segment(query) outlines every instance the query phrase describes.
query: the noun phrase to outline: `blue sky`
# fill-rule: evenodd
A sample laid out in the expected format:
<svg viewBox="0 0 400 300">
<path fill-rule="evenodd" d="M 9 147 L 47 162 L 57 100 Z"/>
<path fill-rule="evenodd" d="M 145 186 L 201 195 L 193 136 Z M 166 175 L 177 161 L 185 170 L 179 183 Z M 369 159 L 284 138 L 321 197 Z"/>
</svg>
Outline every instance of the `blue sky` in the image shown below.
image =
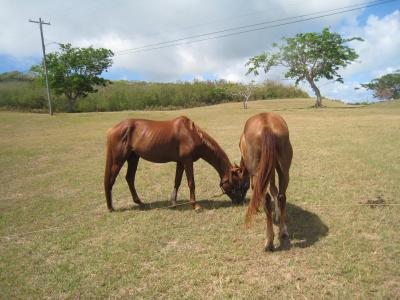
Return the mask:
<svg viewBox="0 0 400 300">
<path fill-rule="evenodd" d="M 7 54 L 0 54 L 0 72 L 6 72 L 16 70 L 20 71 L 25 72 L 30 68 L 32 64 L 35 64 L 40 63 L 41 57 L 39 56 L 26 57 L 19 59 L 11 55 Z"/>
<path fill-rule="evenodd" d="M 359 25 L 364 26 L 369 16 L 373 14 L 381 18 L 392 13 L 396 10 L 400 10 L 400 3 L 397 1 L 393 2 L 390 2 L 380 6 L 376 6 L 367 8 L 358 16 Z"/>
<path fill-rule="evenodd" d="M 27 71 L 31 65 L 39 63 L 41 59 L 41 46 L 38 25 L 27 22 L 29 18 L 36 19 L 40 17 L 51 22 L 51 26 L 44 26 L 45 41 L 48 45 L 47 51 L 57 50 L 57 45 L 51 42 L 69 42 L 76 46 L 106 47 L 116 52 L 145 45 L 172 40 L 183 37 L 266 21 L 339 8 L 366 2 L 347 0 L 326 1 L 274 0 L 263 1 L 249 0 L 190 1 L 172 0 L 167 3 L 160 0 L 149 0 L 145 2 L 136 2 L 120 0 L 112 2 L 103 0 L 91 1 L 58 1 L 42 0 L 33 2 L 20 0 L 10 1 L 0 0 L 0 28 L 7 28 L 0 31 L 0 72 L 16 70 Z M 362 10 L 311 21 L 225 38 L 145 52 L 114 56 L 114 66 L 104 76 L 110 79 L 165 81 L 223 79 L 234 81 L 243 81 L 272 79 L 279 80 L 283 78 L 284 70 L 280 69 L 272 70 L 268 75 L 254 78 L 243 75 L 246 71 L 244 65 L 248 58 L 268 49 L 273 42 L 277 42 L 284 36 L 291 36 L 300 31 L 318 31 L 327 26 L 345 36 L 362 36 L 366 42 L 351 44 L 360 55 L 359 61 L 342 71 L 345 81 L 344 85 L 328 82 L 321 82 L 321 90 L 325 96 L 350 102 L 358 101 L 373 100 L 371 94 L 364 90 L 354 90 L 359 84 L 400 68 L 399 48 L 400 24 L 400 0 Z M 312 94 L 306 83 L 302 87 Z"/>
</svg>

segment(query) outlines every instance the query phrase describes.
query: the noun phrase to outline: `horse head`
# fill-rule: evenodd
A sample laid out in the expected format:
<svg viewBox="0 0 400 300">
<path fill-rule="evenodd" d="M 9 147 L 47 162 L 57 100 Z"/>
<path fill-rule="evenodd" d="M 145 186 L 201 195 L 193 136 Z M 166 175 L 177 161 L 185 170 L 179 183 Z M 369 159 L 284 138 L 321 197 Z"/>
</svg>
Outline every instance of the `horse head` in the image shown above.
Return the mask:
<svg viewBox="0 0 400 300">
<path fill-rule="evenodd" d="M 227 194 L 234 204 L 239 204 L 243 203 L 248 189 L 249 189 L 249 176 L 246 176 L 245 169 L 242 168 L 235 164 L 229 169 L 229 175 L 221 179 L 220 186 L 224 193 Z"/>
</svg>

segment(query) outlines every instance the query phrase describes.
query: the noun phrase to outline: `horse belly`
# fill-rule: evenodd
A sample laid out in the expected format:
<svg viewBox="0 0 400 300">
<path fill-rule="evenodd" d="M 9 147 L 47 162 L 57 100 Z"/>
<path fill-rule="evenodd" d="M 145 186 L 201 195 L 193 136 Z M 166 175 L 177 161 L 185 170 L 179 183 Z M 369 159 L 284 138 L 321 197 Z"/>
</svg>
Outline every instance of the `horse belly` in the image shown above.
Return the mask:
<svg viewBox="0 0 400 300">
<path fill-rule="evenodd" d="M 242 156 L 244 161 L 245 166 L 248 172 L 252 175 L 256 175 L 259 163 L 260 158 L 261 150 L 259 146 L 257 146 L 257 143 L 250 143 L 246 140 L 245 139 L 242 152 Z"/>
<path fill-rule="evenodd" d="M 149 147 L 145 147 L 141 146 L 133 147 L 133 151 L 140 157 L 148 161 L 156 163 L 164 163 L 173 161 L 177 161 L 178 159 L 175 151 L 169 147 L 164 147 L 161 145 L 157 145 L 155 146 Z"/>
</svg>

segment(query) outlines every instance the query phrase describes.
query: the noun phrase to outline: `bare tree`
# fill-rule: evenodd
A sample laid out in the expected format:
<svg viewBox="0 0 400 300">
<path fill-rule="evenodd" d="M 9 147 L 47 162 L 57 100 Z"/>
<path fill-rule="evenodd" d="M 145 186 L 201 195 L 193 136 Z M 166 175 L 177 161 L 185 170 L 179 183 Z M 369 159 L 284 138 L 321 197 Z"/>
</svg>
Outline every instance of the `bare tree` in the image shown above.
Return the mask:
<svg viewBox="0 0 400 300">
<path fill-rule="evenodd" d="M 250 98 L 252 94 L 254 87 L 254 81 L 252 81 L 248 84 L 242 84 L 241 83 L 240 88 L 237 93 L 232 94 L 235 96 L 240 96 L 238 97 L 243 98 L 243 108 L 246 109 L 248 108 L 248 101 Z"/>
</svg>

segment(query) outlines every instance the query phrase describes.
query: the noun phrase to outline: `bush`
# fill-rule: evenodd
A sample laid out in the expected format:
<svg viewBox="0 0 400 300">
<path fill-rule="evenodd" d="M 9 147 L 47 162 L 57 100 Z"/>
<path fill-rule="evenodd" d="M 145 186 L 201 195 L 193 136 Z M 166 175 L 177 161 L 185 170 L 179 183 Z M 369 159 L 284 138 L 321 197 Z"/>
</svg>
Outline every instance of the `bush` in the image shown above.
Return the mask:
<svg viewBox="0 0 400 300">
<path fill-rule="evenodd" d="M 107 87 L 99 87 L 98 92 L 78 100 L 76 110 L 77 112 L 110 111 L 156 109 L 168 109 L 209 105 L 225 102 L 238 102 L 244 100 L 236 93 L 243 85 L 220 80 L 221 81 L 203 81 L 168 83 L 158 83 L 122 81 L 115 81 Z M 47 111 L 47 101 L 45 89 L 41 87 L 33 80 L 25 80 L 23 81 L 6 81 L 0 82 L 0 107 L 12 109 L 35 111 Z M 307 93 L 293 86 L 284 85 L 277 82 L 268 81 L 263 84 L 254 86 L 253 93 L 250 100 L 262 99 L 308 97 Z M 54 111 L 63 112 L 68 111 L 67 99 L 63 96 L 52 95 L 52 102 Z"/>
</svg>

